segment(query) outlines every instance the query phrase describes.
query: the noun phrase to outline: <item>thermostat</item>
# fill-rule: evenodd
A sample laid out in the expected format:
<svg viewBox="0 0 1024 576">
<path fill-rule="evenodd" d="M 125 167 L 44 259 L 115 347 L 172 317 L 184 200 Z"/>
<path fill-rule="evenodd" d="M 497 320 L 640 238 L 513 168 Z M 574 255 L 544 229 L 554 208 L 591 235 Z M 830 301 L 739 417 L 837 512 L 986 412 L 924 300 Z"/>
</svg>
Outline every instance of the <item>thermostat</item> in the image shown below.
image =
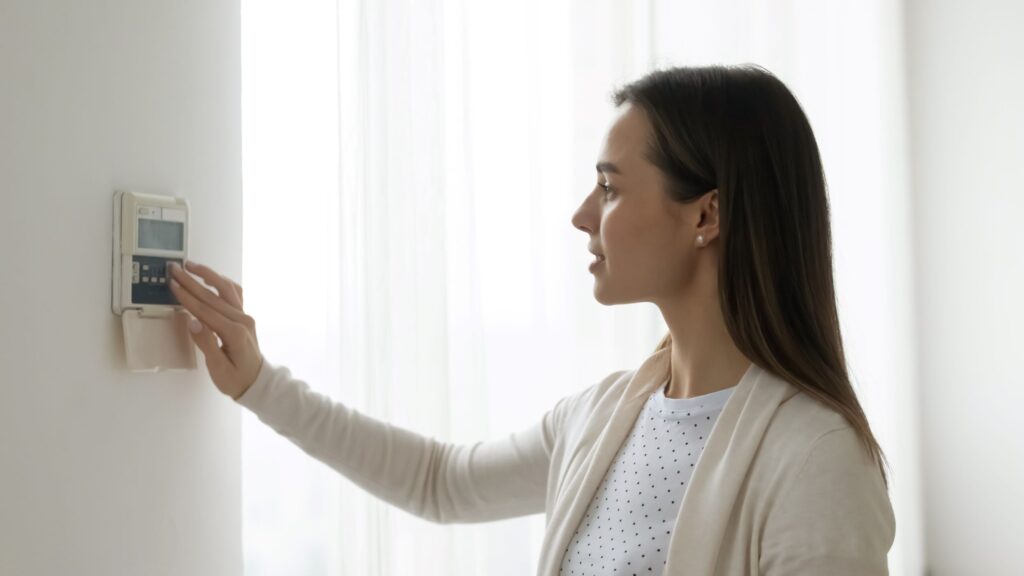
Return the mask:
<svg viewBox="0 0 1024 576">
<path fill-rule="evenodd" d="M 112 311 L 119 315 L 130 309 L 137 309 L 140 316 L 165 316 L 182 307 L 170 290 L 169 263 L 175 262 L 182 266 L 188 255 L 189 219 L 189 202 L 182 198 L 118 190 L 114 195 L 113 216 Z"/>
</svg>

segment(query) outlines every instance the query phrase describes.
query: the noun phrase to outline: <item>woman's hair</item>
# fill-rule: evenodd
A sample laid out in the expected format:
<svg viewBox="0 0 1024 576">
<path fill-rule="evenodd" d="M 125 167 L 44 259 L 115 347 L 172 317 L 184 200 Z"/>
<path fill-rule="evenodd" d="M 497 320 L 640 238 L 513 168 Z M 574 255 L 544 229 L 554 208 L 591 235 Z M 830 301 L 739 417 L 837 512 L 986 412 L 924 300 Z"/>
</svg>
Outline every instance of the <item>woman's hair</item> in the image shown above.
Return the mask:
<svg viewBox="0 0 1024 576">
<path fill-rule="evenodd" d="M 691 203 L 716 187 L 719 193 L 720 256 L 718 283 L 724 324 L 739 350 L 755 364 L 774 373 L 846 417 L 879 467 L 888 489 L 882 451 L 873 434 L 848 376 L 834 292 L 827 186 L 816 140 L 801 106 L 784 84 L 771 73 L 758 65 L 717 66 L 660 69 L 614 91 L 612 98 L 616 107 L 628 102 L 644 110 L 654 132 L 644 156 L 664 174 L 667 194 L 676 202 Z M 655 352 L 671 345 L 671 333 L 665 335 Z"/>
</svg>

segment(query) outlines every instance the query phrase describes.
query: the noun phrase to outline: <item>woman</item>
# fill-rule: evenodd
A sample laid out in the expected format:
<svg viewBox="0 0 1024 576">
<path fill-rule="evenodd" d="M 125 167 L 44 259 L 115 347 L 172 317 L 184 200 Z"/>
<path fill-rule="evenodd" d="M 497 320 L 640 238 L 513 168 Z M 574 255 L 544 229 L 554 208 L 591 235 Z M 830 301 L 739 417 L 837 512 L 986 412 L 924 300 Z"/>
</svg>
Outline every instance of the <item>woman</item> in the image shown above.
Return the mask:
<svg viewBox="0 0 1024 576">
<path fill-rule="evenodd" d="M 188 268 L 217 290 L 216 294 L 179 269 L 173 272 L 173 294 L 197 318 L 195 338 L 217 387 L 306 451 L 377 496 L 412 513 L 437 522 L 476 522 L 544 512 L 548 523 L 537 574 L 834 575 L 883 575 L 896 530 L 882 455 L 848 378 L 835 303 L 826 186 L 815 138 L 799 103 L 778 79 L 758 66 L 715 66 L 658 70 L 614 93 L 618 114 L 606 137 L 593 188 L 571 220 L 589 236 L 595 297 L 601 303 L 653 302 L 661 311 L 670 330 L 656 350 L 635 370 L 616 372 L 578 393 L 562 398 L 532 427 L 499 440 L 463 445 L 445 443 L 375 420 L 315 392 L 283 367 L 268 363 L 258 349 L 253 319 L 243 311 L 241 287 L 200 264 Z"/>
</svg>

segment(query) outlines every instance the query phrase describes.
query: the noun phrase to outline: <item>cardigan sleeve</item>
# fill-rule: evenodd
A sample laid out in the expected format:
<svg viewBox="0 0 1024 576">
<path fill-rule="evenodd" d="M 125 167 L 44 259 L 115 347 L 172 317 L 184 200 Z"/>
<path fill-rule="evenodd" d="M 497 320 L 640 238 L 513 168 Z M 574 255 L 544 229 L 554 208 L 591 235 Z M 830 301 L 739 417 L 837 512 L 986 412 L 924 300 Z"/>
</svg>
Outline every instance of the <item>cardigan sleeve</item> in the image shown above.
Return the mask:
<svg viewBox="0 0 1024 576">
<path fill-rule="evenodd" d="M 562 399 L 538 421 L 525 429 L 497 439 L 469 444 L 454 444 L 440 441 L 365 415 L 312 389 L 303 381 L 293 378 L 287 367 L 271 365 L 264 357 L 263 366 L 255 381 L 236 402 L 250 410 L 263 422 L 313 457 L 332 468 L 375 496 L 412 514 L 437 523 L 480 522 L 544 512 L 547 479 L 551 455 L 566 398 Z"/>
<path fill-rule="evenodd" d="M 765 576 L 807 576 L 825 574 L 837 576 L 884 576 L 888 574 L 887 555 L 895 537 L 895 520 L 889 497 L 880 472 L 853 428 L 848 426 L 826 432 L 812 443 L 802 467 L 768 514 L 762 535 L 760 573 Z"/>
</svg>

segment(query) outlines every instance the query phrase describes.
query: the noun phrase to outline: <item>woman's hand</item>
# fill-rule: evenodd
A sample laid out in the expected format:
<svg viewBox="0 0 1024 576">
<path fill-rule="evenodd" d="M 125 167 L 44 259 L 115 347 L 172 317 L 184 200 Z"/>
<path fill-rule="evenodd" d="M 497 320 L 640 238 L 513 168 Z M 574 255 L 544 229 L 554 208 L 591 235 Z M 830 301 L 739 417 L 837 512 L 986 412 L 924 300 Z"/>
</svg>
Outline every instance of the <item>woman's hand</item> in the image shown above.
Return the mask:
<svg viewBox="0 0 1024 576">
<path fill-rule="evenodd" d="M 213 381 L 220 391 L 236 400 L 252 385 L 262 366 L 262 355 L 258 346 L 254 319 L 243 311 L 242 287 L 206 266 L 189 261 L 186 265 L 188 272 L 183 270 L 175 263 L 170 264 L 172 292 L 177 299 L 194 317 L 190 321 L 190 331 L 192 338 L 204 354 L 206 366 Z M 188 271 L 200 276 L 208 285 L 216 289 L 216 293 L 200 284 Z"/>
</svg>

